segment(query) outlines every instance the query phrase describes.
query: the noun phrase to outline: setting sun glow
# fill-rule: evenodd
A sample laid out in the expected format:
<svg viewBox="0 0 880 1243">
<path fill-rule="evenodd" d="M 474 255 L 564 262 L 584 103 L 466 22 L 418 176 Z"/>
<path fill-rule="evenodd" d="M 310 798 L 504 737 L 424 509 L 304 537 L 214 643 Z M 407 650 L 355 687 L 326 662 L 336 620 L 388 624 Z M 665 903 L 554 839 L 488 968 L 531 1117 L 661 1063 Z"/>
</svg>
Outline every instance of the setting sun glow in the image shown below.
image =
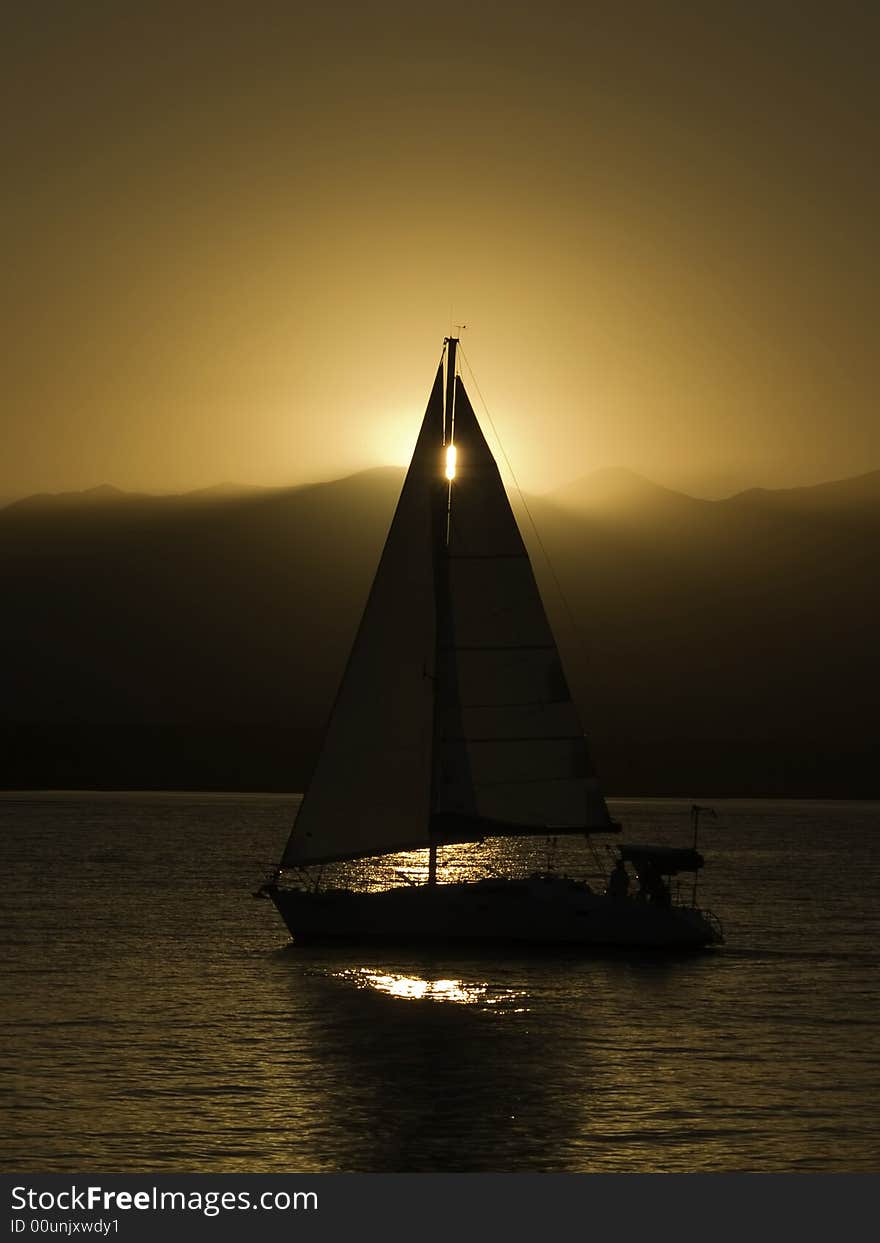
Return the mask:
<svg viewBox="0 0 880 1243">
<path fill-rule="evenodd" d="M 450 444 L 447 448 L 446 455 L 446 468 L 445 470 L 446 478 L 451 481 L 455 478 L 456 470 L 456 465 L 457 451 L 454 444 Z"/>
</svg>

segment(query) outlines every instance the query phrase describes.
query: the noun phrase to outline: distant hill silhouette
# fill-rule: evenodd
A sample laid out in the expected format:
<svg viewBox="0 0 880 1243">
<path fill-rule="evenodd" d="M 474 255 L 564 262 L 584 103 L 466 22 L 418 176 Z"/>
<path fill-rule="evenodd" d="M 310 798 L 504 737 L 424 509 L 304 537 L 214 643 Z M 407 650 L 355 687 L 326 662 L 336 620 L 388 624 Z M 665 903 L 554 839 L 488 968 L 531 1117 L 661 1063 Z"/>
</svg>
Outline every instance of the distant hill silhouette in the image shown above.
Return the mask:
<svg viewBox="0 0 880 1243">
<path fill-rule="evenodd" d="M 560 506 L 583 511 L 611 510 L 616 511 L 636 511 L 651 507 L 669 507 L 678 510 L 691 511 L 714 502 L 705 502 L 655 483 L 635 472 L 622 468 L 604 468 L 586 475 L 548 494 L 545 498 Z"/>
<path fill-rule="evenodd" d="M 77 508 L 85 506 L 122 503 L 127 504 L 153 499 L 145 494 L 137 494 L 127 493 L 111 485 L 104 484 L 86 490 L 60 493 L 38 493 L 11 502 L 6 508 L 15 510 L 62 509 Z"/>
<path fill-rule="evenodd" d="M 784 508 L 794 511 L 818 513 L 849 513 L 861 517 L 875 515 L 880 505 L 880 469 L 849 479 L 834 481 L 808 487 L 798 487 L 778 490 L 754 489 L 735 495 L 727 503 L 771 506 L 778 509 Z"/>
<path fill-rule="evenodd" d="M 76 787 L 295 789 L 303 785 L 363 604 L 402 481 L 402 470 L 386 467 L 325 484 L 259 490 L 227 484 L 179 496 L 130 495 L 111 488 L 22 499 L 0 510 L 0 561 L 5 589 L 0 624 L 4 655 L 0 783 L 7 788 Z M 880 471 L 836 483 L 778 491 L 751 490 L 722 501 L 697 500 L 623 470 L 598 472 L 526 504 L 541 538 L 532 533 L 523 503 L 512 498 L 570 670 L 604 786 L 612 793 L 757 794 L 868 796 L 880 794 L 878 738 L 880 588 L 875 566 L 880 529 Z"/>
</svg>

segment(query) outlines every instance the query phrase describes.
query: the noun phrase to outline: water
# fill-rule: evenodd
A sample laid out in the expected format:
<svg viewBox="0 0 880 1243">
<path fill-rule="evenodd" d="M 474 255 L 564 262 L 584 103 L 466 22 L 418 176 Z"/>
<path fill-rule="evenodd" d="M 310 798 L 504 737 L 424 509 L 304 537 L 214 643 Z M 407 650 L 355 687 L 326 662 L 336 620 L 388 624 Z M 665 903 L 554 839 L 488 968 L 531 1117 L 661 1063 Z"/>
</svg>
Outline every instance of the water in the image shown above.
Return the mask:
<svg viewBox="0 0 880 1243">
<path fill-rule="evenodd" d="M 5 859 L 3 1028 L 7 1115 L 1 1140 L 3 1169 L 35 1172 L 606 1171 L 876 1171 L 880 1162 L 880 1051 L 877 985 L 880 804 L 721 801 L 700 835 L 708 862 L 699 897 L 725 920 L 724 949 L 678 958 L 497 951 L 494 957 L 443 951 L 293 949 L 272 905 L 249 896 L 282 850 L 294 800 L 286 796 L 133 794 L 0 794 Z M 686 802 L 619 800 L 611 805 L 632 840 L 689 843 Z M 556 863 L 579 876 L 594 866 L 579 843 L 567 839 Z M 420 858 L 396 861 L 418 870 Z"/>
</svg>

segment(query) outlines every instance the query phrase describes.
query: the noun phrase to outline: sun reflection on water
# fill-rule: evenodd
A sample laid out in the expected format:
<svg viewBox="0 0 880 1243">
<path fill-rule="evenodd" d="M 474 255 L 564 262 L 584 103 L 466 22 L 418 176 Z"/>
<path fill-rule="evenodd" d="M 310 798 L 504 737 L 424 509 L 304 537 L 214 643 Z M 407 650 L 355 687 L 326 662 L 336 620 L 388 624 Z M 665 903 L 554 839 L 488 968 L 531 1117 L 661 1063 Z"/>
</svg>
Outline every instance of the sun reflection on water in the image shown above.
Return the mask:
<svg viewBox="0 0 880 1243">
<path fill-rule="evenodd" d="M 525 992 L 509 988 L 493 986 L 486 982 L 471 982 L 460 979 L 434 979 L 397 973 L 366 967 L 355 967 L 331 973 L 332 978 L 341 980 L 360 988 L 369 988 L 389 996 L 405 1000 L 420 1000 L 500 1008 L 509 1013 L 527 1013 L 528 1007 L 522 1003 L 526 996 Z"/>
<path fill-rule="evenodd" d="M 515 874 L 524 875 L 534 871 L 560 871 L 579 879 L 588 879 L 596 888 L 604 887 L 605 875 L 602 860 L 597 861 L 589 844 L 577 837 L 550 842 L 544 835 L 531 838 L 494 839 L 437 849 L 437 879 L 439 884 L 453 884 Z M 328 865 L 323 874 L 326 887 L 350 888 L 358 892 L 368 892 L 406 885 L 420 886 L 428 883 L 429 853 L 426 848 L 379 857 Z"/>
</svg>

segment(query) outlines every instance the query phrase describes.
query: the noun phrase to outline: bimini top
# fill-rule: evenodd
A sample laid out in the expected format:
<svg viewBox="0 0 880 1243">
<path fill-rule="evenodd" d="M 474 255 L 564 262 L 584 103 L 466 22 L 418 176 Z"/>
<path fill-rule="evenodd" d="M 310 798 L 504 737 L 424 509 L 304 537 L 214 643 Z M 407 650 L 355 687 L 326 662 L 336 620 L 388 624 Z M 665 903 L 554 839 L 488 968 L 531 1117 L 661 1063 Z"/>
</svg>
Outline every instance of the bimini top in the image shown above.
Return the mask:
<svg viewBox="0 0 880 1243">
<path fill-rule="evenodd" d="M 693 849 L 646 845 L 621 845 L 618 849 L 623 860 L 631 862 L 637 871 L 641 868 L 651 864 L 663 875 L 672 875 L 682 872 L 695 872 L 704 866 L 703 856 Z"/>
</svg>

